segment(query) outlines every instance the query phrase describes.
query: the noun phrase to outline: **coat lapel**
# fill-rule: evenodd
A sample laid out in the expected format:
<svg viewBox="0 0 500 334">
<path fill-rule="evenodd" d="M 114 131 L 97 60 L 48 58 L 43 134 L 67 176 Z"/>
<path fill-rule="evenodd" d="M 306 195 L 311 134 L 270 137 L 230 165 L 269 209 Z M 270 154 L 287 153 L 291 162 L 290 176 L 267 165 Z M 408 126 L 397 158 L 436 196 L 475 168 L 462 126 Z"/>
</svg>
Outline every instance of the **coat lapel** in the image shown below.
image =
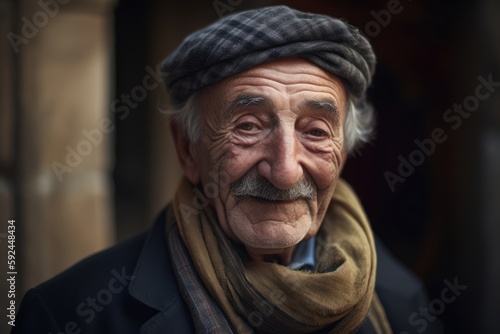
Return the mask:
<svg viewBox="0 0 500 334">
<path fill-rule="evenodd" d="M 189 333 L 194 331 L 192 327 L 192 322 L 189 311 L 180 294 L 175 276 L 172 270 L 166 242 L 166 235 L 165 231 L 166 217 L 165 210 L 163 210 L 156 220 L 147 238 L 134 271 L 134 277 L 129 286 L 129 292 L 132 297 L 154 309 L 158 310 L 158 313 L 143 324 L 140 332 L 146 334 L 173 332 Z"/>
</svg>

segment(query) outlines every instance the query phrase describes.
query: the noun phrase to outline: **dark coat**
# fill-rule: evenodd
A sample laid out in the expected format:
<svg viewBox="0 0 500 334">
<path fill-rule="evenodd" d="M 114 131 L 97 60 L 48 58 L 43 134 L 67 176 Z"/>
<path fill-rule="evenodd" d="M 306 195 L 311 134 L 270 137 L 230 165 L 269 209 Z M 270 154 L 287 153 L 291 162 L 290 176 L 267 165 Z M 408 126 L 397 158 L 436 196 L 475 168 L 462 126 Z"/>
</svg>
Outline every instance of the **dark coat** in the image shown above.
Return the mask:
<svg viewBox="0 0 500 334">
<path fill-rule="evenodd" d="M 165 212 L 163 212 L 149 231 L 86 259 L 48 281 L 28 291 L 22 301 L 12 334 L 42 334 L 117 333 L 121 334 L 134 333 L 194 333 L 189 311 L 180 294 L 170 262 L 165 235 Z M 408 317 L 422 306 L 428 305 L 421 283 L 393 259 L 389 253 L 377 242 L 378 262 L 376 289 L 395 333 L 406 330 L 414 334 L 419 327 L 411 327 Z M 428 324 L 425 333 L 441 332 L 435 321 Z M 370 333 L 374 331 L 367 321 L 359 333 Z"/>
</svg>

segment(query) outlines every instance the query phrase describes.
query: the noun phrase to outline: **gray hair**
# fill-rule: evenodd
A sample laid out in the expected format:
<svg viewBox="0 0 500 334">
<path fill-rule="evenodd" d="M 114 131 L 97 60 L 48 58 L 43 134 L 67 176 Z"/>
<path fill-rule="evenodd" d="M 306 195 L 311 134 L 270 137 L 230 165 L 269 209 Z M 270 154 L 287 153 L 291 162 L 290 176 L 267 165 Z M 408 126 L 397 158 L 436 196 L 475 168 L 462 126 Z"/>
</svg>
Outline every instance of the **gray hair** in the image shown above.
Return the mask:
<svg viewBox="0 0 500 334">
<path fill-rule="evenodd" d="M 344 126 L 344 145 L 347 153 L 352 154 L 358 151 L 360 147 L 372 140 L 375 123 L 374 111 L 371 105 L 364 99 L 360 102 L 356 102 L 352 97 L 348 96 L 347 103 L 347 114 Z M 169 112 L 173 120 L 182 127 L 188 139 L 193 142 L 197 142 L 201 138 L 203 121 L 199 109 L 198 101 L 199 99 L 199 93 L 194 93 L 181 105 L 172 107 Z"/>
</svg>

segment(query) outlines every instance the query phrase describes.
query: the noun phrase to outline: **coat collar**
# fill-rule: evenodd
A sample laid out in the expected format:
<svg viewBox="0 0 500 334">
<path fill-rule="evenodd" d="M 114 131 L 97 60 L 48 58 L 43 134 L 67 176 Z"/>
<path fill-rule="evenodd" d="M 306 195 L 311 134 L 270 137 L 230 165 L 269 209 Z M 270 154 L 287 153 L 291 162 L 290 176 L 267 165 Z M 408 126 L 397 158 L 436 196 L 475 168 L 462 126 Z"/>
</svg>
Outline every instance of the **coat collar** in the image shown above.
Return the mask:
<svg viewBox="0 0 500 334">
<path fill-rule="evenodd" d="M 190 314 L 180 294 L 175 276 L 171 267 L 166 240 L 166 234 L 165 230 L 166 220 L 166 209 L 164 209 L 157 218 L 153 226 L 149 232 L 134 270 L 133 279 L 128 288 L 130 295 L 134 298 L 159 312 L 143 324 L 141 328 L 141 333 L 190 332 L 192 328 Z"/>
</svg>

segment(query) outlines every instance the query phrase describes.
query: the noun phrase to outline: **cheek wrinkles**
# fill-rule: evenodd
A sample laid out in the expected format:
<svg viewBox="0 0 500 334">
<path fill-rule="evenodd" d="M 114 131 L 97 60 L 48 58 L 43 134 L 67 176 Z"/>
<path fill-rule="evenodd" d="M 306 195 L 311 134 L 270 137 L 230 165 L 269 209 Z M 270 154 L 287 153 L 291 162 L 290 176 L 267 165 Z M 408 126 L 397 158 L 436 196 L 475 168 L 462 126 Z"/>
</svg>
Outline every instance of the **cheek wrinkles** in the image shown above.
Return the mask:
<svg viewBox="0 0 500 334">
<path fill-rule="evenodd" d="M 324 185 L 328 187 L 337 179 L 341 162 L 342 142 L 339 138 L 332 138 L 329 142 L 324 148 L 327 149 L 327 153 L 316 153 L 316 165 L 319 166 L 323 165 L 323 171 L 325 172 L 324 179 Z M 318 157 L 322 159 L 324 163 L 318 163 Z"/>
<path fill-rule="evenodd" d="M 215 122 L 212 118 L 206 122 L 203 130 L 204 134 L 202 138 L 207 149 L 210 160 L 211 165 L 216 166 L 220 163 L 224 156 L 227 152 L 227 148 L 230 136 L 230 132 L 228 128 L 219 122 Z"/>
<path fill-rule="evenodd" d="M 335 162 L 338 168 L 339 164 L 340 166 L 341 160 L 341 154 L 343 146 L 343 141 L 341 138 L 337 137 L 333 140 L 333 150 L 335 157 Z"/>
<path fill-rule="evenodd" d="M 307 152 L 311 153 L 316 157 L 318 157 L 330 163 L 334 163 L 338 165 L 340 161 L 341 151 L 342 144 L 340 140 L 336 138 L 331 138 L 333 139 L 326 140 L 319 142 L 308 142 L 306 141 L 303 145 Z"/>
<path fill-rule="evenodd" d="M 221 161 L 227 153 L 228 149 L 228 140 L 229 136 L 227 132 L 220 131 L 220 132 L 204 139 L 210 160 L 210 164 L 215 168 L 219 165 Z"/>
<path fill-rule="evenodd" d="M 233 167 L 250 169 L 254 164 L 258 162 L 267 146 L 262 140 L 254 143 L 246 143 L 239 140 L 232 139 L 227 148 L 227 153 L 226 157 Z"/>
</svg>

